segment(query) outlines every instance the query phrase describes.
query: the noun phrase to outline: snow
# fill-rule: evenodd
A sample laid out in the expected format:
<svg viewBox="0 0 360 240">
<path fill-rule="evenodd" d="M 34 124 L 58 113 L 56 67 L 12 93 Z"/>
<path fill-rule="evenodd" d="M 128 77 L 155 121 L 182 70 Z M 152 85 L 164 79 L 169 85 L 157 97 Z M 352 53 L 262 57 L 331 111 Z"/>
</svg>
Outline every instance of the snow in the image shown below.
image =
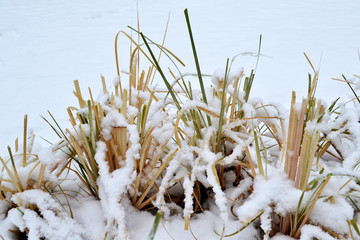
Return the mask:
<svg viewBox="0 0 360 240">
<path fill-rule="evenodd" d="M 226 60 L 240 53 L 233 64 L 234 71 L 230 71 L 228 83 L 255 67 L 260 33 L 262 37 L 261 55 L 249 101 L 243 104 L 244 117 L 252 120 L 240 120 L 224 126 L 224 135 L 233 140 L 232 153 L 224 158 L 210 150 L 210 138 L 217 132 L 215 127 L 202 128 L 203 137 L 198 146 L 187 146 L 187 140 L 169 163 L 161 182 L 154 206 L 165 214 L 154 239 L 193 239 L 192 233 L 197 239 L 220 239 L 222 232 L 226 235 L 237 231 L 261 214 L 261 225 L 258 220 L 228 239 L 257 239 L 259 227 L 266 233 L 270 233 L 273 213 L 281 215 L 296 212 L 301 194 L 281 169 L 267 164 L 266 178 L 258 174 L 255 180 L 246 174 L 239 184 L 223 191 L 213 170 L 216 162 L 221 160 L 223 165 L 230 165 L 244 157 L 243 148 L 252 142 L 253 138 L 230 130 L 245 123 L 254 128 L 262 121 L 277 124 L 279 119 L 286 120 L 291 90 L 296 90 L 299 96 L 307 96 L 307 73 L 312 71 L 302 52 L 307 54 L 315 67 L 321 73 L 316 95 L 328 103 L 340 96 L 343 103 L 352 95 L 346 84 L 330 80 L 343 74 L 359 88 L 359 81 L 350 77 L 359 71 L 359 59 L 360 1 L 350 0 L 345 3 L 333 0 L 287 2 L 279 0 L 239 1 L 232 0 L 199 2 L 187 0 L 176 2 L 161 0 L 110 0 L 105 2 L 80 0 L 75 2 L 38 0 L 30 1 L 0 0 L 0 112 L 0 156 L 7 160 L 7 145 L 12 146 L 17 136 L 22 137 L 23 115 L 29 114 L 29 125 L 35 133 L 56 144 L 52 146 L 38 138 L 34 139 L 30 133 L 27 147 L 32 163 L 23 168 L 21 155 L 14 156 L 21 184 L 25 186 L 38 178 L 41 164 L 46 165 L 44 179 L 59 187 L 52 190 L 69 192 L 70 206 L 64 194 L 50 194 L 33 186 L 14 194 L 6 193 L 6 201 L 0 200 L 0 237 L 11 240 L 14 236 L 8 229 L 28 231 L 29 239 L 104 239 L 105 235 L 112 239 L 144 239 L 150 230 L 154 219 L 152 214 L 134 209 L 126 195 L 134 193 L 131 185 L 136 177 L 134 167 L 139 155 L 140 144 L 136 126 L 129 124 L 126 118 L 115 109 L 105 108 L 106 114 L 101 123 L 102 133 L 105 141 L 110 140 L 113 127 L 126 127 L 129 145 L 122 167 L 110 173 L 105 157 L 107 150 L 106 142 L 98 141 L 95 159 L 100 168 L 98 182 L 100 201 L 84 195 L 74 173 L 64 173 L 60 176 L 68 180 L 58 180 L 56 176 L 66 163 L 69 152 L 39 116 L 50 110 L 61 126 L 68 126 L 66 107 L 76 105 L 76 100 L 72 93 L 74 79 L 78 79 L 86 96 L 86 87 L 91 86 L 93 94 L 100 91 L 100 74 L 104 76 L 112 89 L 118 84 L 114 54 L 114 37 L 119 30 L 130 32 L 126 25 L 136 26 L 136 6 L 139 6 L 141 31 L 157 42 L 161 42 L 168 14 L 171 11 L 170 25 L 165 46 L 187 64 L 185 71 L 190 75 L 196 72 L 183 13 L 186 7 L 189 11 L 202 72 L 209 74 L 225 65 Z M 314 207 L 307 224 L 301 230 L 300 239 L 336 239 L 319 227 L 322 226 L 342 235 L 348 234 L 348 221 L 355 218 L 354 208 L 346 196 L 355 196 L 360 189 L 354 181 L 346 183 L 349 178 L 360 178 L 359 173 L 351 170 L 359 166 L 360 148 L 359 105 L 350 103 L 339 107 L 342 114 L 338 119 L 326 112 L 321 123 L 309 123 L 306 128 L 324 131 L 338 150 L 343 153 L 344 161 L 334 166 L 321 159 L 320 164 L 326 172 L 320 176 L 313 170 L 311 178 L 334 174 Z M 174 144 L 170 144 L 177 115 L 174 110 L 160 111 L 171 101 L 159 95 L 160 101 L 152 103 L 146 128 L 154 128 L 151 134 L 160 146 L 166 146 L 165 159 L 175 150 Z M 214 198 L 206 212 L 192 216 L 194 203 L 193 192 L 195 180 L 212 189 Z M 166 192 L 179 178 L 184 178 L 182 187 L 185 194 L 184 209 L 163 199 Z M 201 107 L 219 115 L 221 102 L 215 97 L 209 99 L 210 107 L 196 99 L 183 103 L 183 112 Z M 119 42 L 120 66 L 122 70 L 121 81 L 128 79 L 128 41 L 120 37 Z M 215 71 L 212 78 L 205 78 L 206 89 L 221 88 L 225 70 Z M 4 180 L 12 177 L 3 169 L 0 176 L 2 186 L 15 191 L 15 186 Z M 133 88 L 131 97 L 134 102 L 139 97 L 147 101 L 150 94 L 139 92 Z M 102 93 L 96 100 L 104 105 L 112 96 Z M 184 218 L 190 218 L 190 231 L 183 230 Z M 192 125 L 183 129 L 188 136 L 195 135 Z M 231 199 L 242 203 L 233 205 L 236 216 L 230 213 Z M 194 95 L 200 96 L 199 85 L 193 81 Z M 139 110 L 128 105 L 127 113 L 136 115 Z M 293 239 L 279 233 L 271 239 Z M 305 194 L 302 207 L 311 197 L 311 191 Z M 160 154 L 160 147 L 150 146 L 155 154 Z M 275 151 L 267 154 L 276 160 L 279 153 Z M 122 106 L 122 99 L 115 98 L 116 107 Z M 255 149 L 250 147 L 251 158 L 256 159 Z M 90 128 L 85 124 L 82 128 L 88 136 Z M 234 95 L 234 89 L 230 86 L 226 92 Z M 260 119 L 269 115 L 278 117 L 275 119 Z M 172 215 L 174 209 L 183 214 Z M 163 88 L 161 82 L 153 88 Z M 266 111 L 259 106 L 267 104 Z M 279 138 L 284 141 L 282 134 L 278 132 Z M 14 170 L 9 160 L 7 166 Z M 71 205 L 74 217 L 70 217 Z M 238 98 L 242 100 L 243 94 L 239 93 Z M 87 108 L 78 111 L 88 112 Z M 178 185 L 171 191 L 177 191 Z M 31 206 L 37 206 L 36 212 Z"/>
<path fill-rule="evenodd" d="M 29 191 L 15 194 L 11 200 L 15 203 L 21 202 L 24 207 L 14 208 L 9 211 L 9 216 L 2 221 L 9 221 L 22 231 L 29 229 L 28 237 L 32 240 L 40 239 L 42 237 L 57 240 L 71 238 L 75 240 L 79 240 L 83 239 L 84 231 L 80 225 L 64 213 L 59 214 L 60 204 L 55 201 L 49 194 L 39 190 L 27 190 Z M 38 206 L 41 217 L 35 211 L 25 208 L 33 203 Z M 7 230 L 4 229 L 0 234 L 8 237 Z"/>
<path fill-rule="evenodd" d="M 333 240 L 337 239 L 333 237 L 321 230 L 321 228 L 315 226 L 309 225 L 304 225 L 301 232 L 302 237 L 300 238 L 303 240 L 310 240 L 316 238 L 326 240 Z"/>
<path fill-rule="evenodd" d="M 296 212 L 297 203 L 296 199 L 300 199 L 301 192 L 293 187 L 293 183 L 289 181 L 283 172 L 276 170 L 268 175 L 268 179 L 266 180 L 261 176 L 256 178 L 254 184 L 254 191 L 244 203 L 244 204 L 239 207 L 236 212 L 242 222 L 246 223 L 249 219 L 253 219 L 257 214 L 273 204 L 275 204 L 275 211 L 278 213 L 283 214 L 287 212 Z"/>
<path fill-rule="evenodd" d="M 268 56 L 260 58 L 258 69 L 253 88 L 253 96 L 262 96 L 275 101 L 289 103 L 290 91 L 294 88 L 301 96 L 306 94 L 307 74 L 311 69 L 303 55 L 305 51 L 316 67 L 320 67 L 320 80 L 317 94 L 329 102 L 335 99 L 331 96 L 343 96 L 350 92 L 346 84 L 330 80 L 334 77 L 340 78 L 343 73 L 349 78 L 359 69 L 358 51 L 360 39 L 358 32 L 360 28 L 359 1 L 353 0 L 343 3 L 336 0 L 330 0 L 288 2 L 279 0 L 266 1 L 232 0 L 221 1 L 209 0 L 205 3 L 187 0 L 179 2 L 139 0 L 139 11 L 142 31 L 156 41 L 161 42 L 163 33 L 169 12 L 171 13 L 170 24 L 166 42 L 168 47 L 186 63 L 188 72 L 195 72 L 183 11 L 188 7 L 202 71 L 209 74 L 220 67 L 224 67 L 226 59 L 242 52 L 257 52 L 259 35 L 263 35 L 261 54 Z M 127 30 L 126 25 L 136 25 L 136 2 L 131 0 L 89 1 L 81 0 L 74 2 L 36 0 L 31 2 L 23 0 L 15 2 L 8 0 L 0 0 L 0 77 L 1 81 L 0 96 L 0 109 L 2 113 L 0 128 L 0 154 L 5 155 L 7 145 L 11 145 L 16 137 L 21 135 L 22 118 L 25 114 L 29 114 L 29 123 L 39 135 L 51 138 L 50 128 L 45 127 L 39 115 L 46 115 L 46 111 L 50 110 L 59 122 L 65 122 L 67 118 L 64 106 L 74 105 L 75 100 L 72 94 L 74 79 L 78 79 L 82 87 L 92 86 L 94 92 L 100 81 L 100 74 L 110 81 L 117 75 L 114 54 L 114 37 L 119 30 Z M 234 68 L 243 67 L 248 71 L 255 66 L 256 58 L 249 56 L 241 56 L 234 63 Z M 128 42 L 121 38 L 119 53 L 128 53 Z M 120 57 L 122 69 L 128 68 L 127 57 Z"/>
<path fill-rule="evenodd" d="M 104 238 L 105 234 L 104 229 L 105 231 L 105 220 L 103 214 L 102 208 L 99 201 L 89 198 L 91 199 L 85 199 L 80 203 L 78 203 L 79 206 L 73 209 L 75 220 L 82 223 L 82 227 L 86 230 L 86 239 L 100 239 Z M 73 205 L 76 206 L 76 204 Z M 88 210 L 91 209 L 91 211 Z"/>
<path fill-rule="evenodd" d="M 116 110 L 111 110 L 103 119 L 101 123 L 102 133 L 106 141 L 107 140 L 111 139 L 111 137 L 112 129 L 115 127 L 122 127 L 126 128 L 128 125 L 123 115 Z"/>
<path fill-rule="evenodd" d="M 110 173 L 108 163 L 105 161 L 106 157 L 105 155 L 108 150 L 106 144 L 101 141 L 97 141 L 97 151 L 94 157 L 99 167 L 99 176 L 97 182 L 99 189 L 101 201 L 101 205 L 105 215 L 107 224 L 106 225 L 106 230 L 110 238 L 115 239 L 128 239 L 129 237 L 126 229 L 125 216 L 125 208 L 123 205 L 126 200 L 123 196 L 129 188 L 131 183 L 134 181 L 136 176 L 133 170 L 134 168 L 135 160 L 139 158 L 138 153 L 140 146 L 137 132 L 136 131 L 136 126 L 131 125 L 127 127 L 129 134 L 129 148 L 126 152 L 125 164 L 119 169 L 117 169 Z M 112 121 L 105 121 L 111 125 L 106 127 L 111 127 L 113 123 Z"/>
</svg>

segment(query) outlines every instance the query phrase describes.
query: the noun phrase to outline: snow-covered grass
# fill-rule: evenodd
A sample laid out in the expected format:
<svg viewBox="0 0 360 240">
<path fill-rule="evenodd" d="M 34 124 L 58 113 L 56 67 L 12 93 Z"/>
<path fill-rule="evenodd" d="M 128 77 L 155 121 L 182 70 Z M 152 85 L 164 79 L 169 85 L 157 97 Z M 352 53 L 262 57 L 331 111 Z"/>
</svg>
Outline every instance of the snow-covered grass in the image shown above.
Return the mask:
<svg viewBox="0 0 360 240">
<path fill-rule="evenodd" d="M 118 64 L 118 76 L 110 84 L 102 77 L 102 91 L 95 100 L 89 87 L 90 100 L 84 99 L 79 83 L 75 81 L 75 95 L 80 106 L 67 108 L 71 127 L 63 128 L 51 114 L 47 122 L 60 139 L 44 148 L 34 143 L 34 134 L 27 131 L 27 117 L 24 122 L 24 140 L 21 146 L 17 141 L 14 149 L 9 148 L 9 157 L 1 159 L 2 167 L 0 182 L 0 236 L 7 240 L 20 237 L 32 239 L 143 239 L 150 235 L 149 239 L 179 238 L 185 234 L 187 239 L 270 239 L 313 239 L 360 238 L 358 227 L 359 180 L 360 148 L 360 102 L 341 103 L 337 101 L 329 105 L 317 99 L 315 94 L 319 73 L 305 54 L 313 71 L 309 76 L 308 93 L 299 104 L 294 91 L 288 114 L 283 106 L 252 96 L 251 89 L 256 76 L 257 64 L 247 77 L 244 69 L 234 70 L 236 57 L 224 63 L 224 69 L 216 71 L 212 76 L 202 74 L 197 55 L 189 17 L 185 11 L 188 31 L 196 67 L 195 74 L 182 74 L 177 66 L 183 63 L 171 51 L 134 29 L 128 30 L 139 37 L 134 40 L 129 33 L 121 32 L 115 37 L 124 36 L 131 40 L 129 69 L 121 71 Z M 350 86 L 359 82 L 356 76 L 350 80 L 344 79 Z M 258 52 L 252 54 L 258 59 L 261 55 L 261 36 Z M 192 87 L 194 80 L 198 81 L 200 89 Z M 203 78 L 210 78 L 211 84 L 204 84 Z M 162 225 L 155 231 L 160 215 Z M 155 78 L 161 80 L 164 84 L 153 83 Z M 357 88 L 351 88 L 356 97 Z"/>
</svg>

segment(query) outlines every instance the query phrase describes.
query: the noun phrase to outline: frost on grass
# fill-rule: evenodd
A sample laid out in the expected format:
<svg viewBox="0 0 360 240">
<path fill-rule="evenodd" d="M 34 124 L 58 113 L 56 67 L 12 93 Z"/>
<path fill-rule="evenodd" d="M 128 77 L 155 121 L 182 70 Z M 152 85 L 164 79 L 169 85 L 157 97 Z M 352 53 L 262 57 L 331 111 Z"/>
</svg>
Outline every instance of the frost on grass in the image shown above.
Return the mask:
<svg viewBox="0 0 360 240">
<path fill-rule="evenodd" d="M 274 207 L 276 212 L 284 215 L 289 212 L 296 212 L 297 202 L 302 192 L 294 188 L 291 182 L 283 172 L 278 170 L 275 170 L 269 174 L 267 180 L 260 176 L 255 179 L 254 184 L 254 190 L 253 192 L 244 203 L 244 204 L 236 209 L 237 216 L 239 216 L 239 220 L 244 224 L 246 224 L 257 216 L 260 212 L 265 212 L 265 217 L 267 219 L 266 215 L 269 216 L 269 207 Z M 262 223 L 262 227 L 265 232 L 271 229 L 271 221 L 268 220 Z"/>
<path fill-rule="evenodd" d="M 135 159 L 137 159 L 140 146 L 138 142 L 139 141 L 137 132 L 135 126 L 128 125 L 123 122 L 124 121 L 112 119 L 113 115 L 112 115 L 103 124 L 103 130 L 111 132 L 108 129 L 119 126 L 126 126 L 129 132 L 129 142 L 131 147 L 127 150 L 126 155 L 125 163 L 123 163 L 122 167 L 111 172 L 110 172 L 108 164 L 105 160 L 106 158 L 107 147 L 105 143 L 101 141 L 97 142 L 97 152 L 95 156 L 95 159 L 99 167 L 99 177 L 97 181 L 99 188 L 102 207 L 107 221 L 106 229 L 107 231 L 113 239 L 128 239 L 126 227 L 124 208 L 122 204 L 123 198 L 126 197 L 127 190 L 130 188 L 130 184 L 134 181 L 136 176 L 134 170 Z"/>
<path fill-rule="evenodd" d="M 18 204 L 21 202 L 21 207 L 11 209 L 7 214 L 7 216 L 1 220 L 1 225 L 6 226 L 15 231 L 17 229 L 23 232 L 27 232 L 28 238 L 32 240 L 40 239 L 42 238 L 58 240 L 63 239 L 83 239 L 84 233 L 85 233 L 82 227 L 65 213 L 63 212 L 60 204 L 49 194 L 40 190 L 29 190 L 24 192 L 15 194 L 11 199 L 13 203 Z M 6 239 L 12 239 L 12 234 L 7 230 L 9 229 L 0 228 L 1 234 Z M 34 205 L 36 209 L 32 209 Z"/>
</svg>

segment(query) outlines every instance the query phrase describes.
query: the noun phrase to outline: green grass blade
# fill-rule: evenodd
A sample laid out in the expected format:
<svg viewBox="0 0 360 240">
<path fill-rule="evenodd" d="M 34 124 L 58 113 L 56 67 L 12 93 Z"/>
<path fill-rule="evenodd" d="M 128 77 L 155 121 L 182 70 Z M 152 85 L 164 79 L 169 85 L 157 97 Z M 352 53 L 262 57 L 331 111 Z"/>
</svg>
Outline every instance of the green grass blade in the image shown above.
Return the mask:
<svg viewBox="0 0 360 240">
<path fill-rule="evenodd" d="M 194 57 L 195 62 L 198 76 L 201 89 L 201 90 L 203 97 L 204 102 L 207 104 L 207 99 L 205 91 L 203 82 L 202 77 L 200 66 L 198 58 L 194 41 L 191 28 L 190 22 L 187 9 L 185 9 L 184 12 L 186 20 L 189 33 L 191 43 Z"/>
<path fill-rule="evenodd" d="M 351 85 L 348 81 L 344 75 L 342 75 L 342 76 L 352 91 L 356 98 L 359 103 L 360 103 L 360 100 L 358 96 Z"/>
<path fill-rule="evenodd" d="M 184 76 L 181 72 L 179 68 L 173 59 L 170 55 L 175 56 L 166 49 L 161 46 L 163 45 L 158 44 L 153 41 L 148 37 L 144 35 L 143 35 L 147 41 L 148 41 L 152 44 L 159 48 L 160 51 L 165 54 L 175 67 L 180 77 L 175 81 L 176 82 L 171 85 L 173 86 L 181 79 L 185 87 L 188 94 L 189 95 L 185 82 L 183 76 Z M 140 32 L 139 32 L 135 29 L 130 26 L 127 27 L 138 34 L 140 34 Z M 183 66 L 186 66 L 181 62 L 179 63 Z M 180 60 L 178 59 L 177 59 L 178 61 Z M 169 94 L 168 92 L 167 96 Z"/>
<path fill-rule="evenodd" d="M 356 221 L 357 220 L 354 219 L 350 220 L 350 222 L 357 234 L 360 236 L 360 232 Z"/>
<path fill-rule="evenodd" d="M 70 142 L 67 137 L 65 133 L 63 131 L 53 115 L 52 115 L 50 111 L 48 111 L 49 114 L 56 126 L 57 126 L 58 130 L 51 124 L 50 123 L 49 121 L 42 116 L 41 116 L 50 126 L 60 138 L 64 138 L 66 141 Z"/>
<path fill-rule="evenodd" d="M 254 78 L 255 75 L 254 70 L 252 70 L 249 77 L 246 77 L 245 80 L 243 88 L 243 90 L 245 93 L 244 99 L 246 103 L 248 101 L 249 97 L 253 82 Z"/>
<path fill-rule="evenodd" d="M 360 209 L 359 208 L 353 199 L 349 196 L 348 195 L 348 199 L 351 201 L 355 208 L 357 212 L 360 212 Z"/>
<path fill-rule="evenodd" d="M 162 213 L 159 211 L 158 211 L 155 218 L 153 225 L 148 237 L 148 240 L 153 240 L 155 236 L 158 226 L 162 217 Z"/>
<path fill-rule="evenodd" d="M 260 35 L 259 44 L 257 56 L 257 59 L 255 69 L 255 74 L 257 69 L 260 56 L 261 45 L 262 41 L 262 34 Z"/>
<path fill-rule="evenodd" d="M 264 176 L 265 176 L 263 167 L 261 159 L 260 150 L 259 144 L 258 141 L 258 137 L 256 132 L 254 129 L 253 134 L 254 132 L 254 138 L 256 150 L 257 160 L 259 169 L 259 173 Z"/>
<path fill-rule="evenodd" d="M 331 105 L 329 108 L 329 112 L 331 113 L 335 112 L 338 108 L 339 107 L 334 108 L 336 104 L 340 98 L 339 96 Z"/>
<path fill-rule="evenodd" d="M 62 137 L 58 131 L 45 117 L 41 115 L 41 117 L 53 130 L 60 139 L 62 139 Z"/>
<path fill-rule="evenodd" d="M 6 147 L 8 148 L 8 151 L 11 162 L 13 167 L 14 171 L 16 171 L 16 167 L 12 152 L 10 146 Z"/>
<path fill-rule="evenodd" d="M 191 28 L 190 19 L 189 20 L 188 10 L 186 9 L 185 8 L 184 12 L 187 24 L 187 26 L 191 43 L 196 67 L 200 86 L 203 98 L 204 103 L 208 104 L 208 103 L 204 86 L 202 76 L 199 62 L 197 54 L 195 45 Z M 207 116 L 208 123 L 211 127 L 211 121 L 210 116 Z"/>
<path fill-rule="evenodd" d="M 181 107 L 177 98 L 170 84 L 166 78 L 161 68 L 152 51 L 143 33 L 140 33 L 141 36 L 152 58 L 158 71 L 160 74 L 172 98 L 176 105 L 179 110 L 181 109 Z"/>
<path fill-rule="evenodd" d="M 94 131 L 93 118 L 92 111 L 91 102 L 92 101 L 88 100 L 88 112 L 90 131 L 90 137 L 91 147 L 90 149 L 93 156 L 95 155 L 96 147 L 95 133 Z"/>
</svg>

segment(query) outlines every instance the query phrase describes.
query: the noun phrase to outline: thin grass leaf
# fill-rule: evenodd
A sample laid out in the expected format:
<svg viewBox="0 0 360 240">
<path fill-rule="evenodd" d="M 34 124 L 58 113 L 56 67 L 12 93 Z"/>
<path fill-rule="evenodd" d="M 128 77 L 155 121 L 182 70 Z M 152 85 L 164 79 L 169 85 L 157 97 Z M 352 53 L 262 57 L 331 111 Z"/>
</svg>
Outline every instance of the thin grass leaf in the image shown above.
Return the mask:
<svg viewBox="0 0 360 240">
<path fill-rule="evenodd" d="M 48 113 L 51 117 L 54 122 L 61 133 L 64 139 L 68 141 L 69 142 L 67 137 L 56 120 L 53 115 L 52 115 L 50 111 L 48 111 Z"/>
<path fill-rule="evenodd" d="M 353 88 L 349 82 L 343 74 L 342 76 L 350 88 L 358 102 L 359 104 L 360 102 L 359 96 L 358 96 Z"/>
<path fill-rule="evenodd" d="M 170 94 L 178 109 L 179 111 L 181 108 L 181 107 L 177 98 L 170 84 L 166 78 L 162 70 L 153 53 L 147 42 L 147 41 L 143 33 L 140 33 L 141 36 L 155 64 L 157 69 L 159 72 L 166 86 L 167 87 Z"/>
<path fill-rule="evenodd" d="M 358 235 L 360 236 L 360 231 L 358 227 L 357 223 L 355 219 L 351 219 L 353 220 L 350 220 L 350 222 L 352 226 Z"/>
<path fill-rule="evenodd" d="M 41 117 L 53 130 L 60 139 L 63 137 L 61 135 L 56 128 L 43 116 L 41 114 Z"/>
<path fill-rule="evenodd" d="M 144 35 L 145 38 L 150 42 L 159 48 L 162 52 L 168 56 L 169 60 L 172 60 L 169 55 L 166 54 L 170 54 L 173 57 L 183 66 L 185 66 L 185 64 L 173 53 L 168 49 L 164 47 L 159 44 L 156 43 L 149 38 Z M 135 29 L 130 26 L 126 26 L 130 29 L 136 32 L 136 33 L 141 35 L 141 31 L 140 33 L 139 31 Z M 142 52 L 141 48 L 140 49 Z M 175 63 L 174 65 L 176 65 Z"/>
<path fill-rule="evenodd" d="M 181 79 L 185 87 L 187 89 L 183 76 L 186 76 L 181 73 L 181 72 L 179 68 L 175 62 L 172 58 L 173 57 L 183 66 L 185 66 L 185 64 L 174 54 L 166 48 L 163 46 L 156 43 L 149 38 L 147 36 L 143 35 L 149 42 L 159 48 L 159 50 L 165 54 L 175 67 L 176 68 L 178 72 L 180 77 L 176 79 L 174 83 L 170 86 L 172 87 Z M 130 26 L 127 27 L 134 31 L 138 34 L 140 35 L 140 32 Z M 141 52 L 142 51 L 152 64 L 153 67 L 154 65 L 154 64 L 143 51 L 140 47 Z M 169 93 L 170 95 L 170 92 L 169 91 L 166 95 L 166 99 Z M 171 55 L 172 57 L 169 56 Z M 157 62 L 159 62 L 158 60 Z M 150 71 L 152 71 L 151 69 Z"/>
<path fill-rule="evenodd" d="M 258 65 L 260 54 L 262 39 L 262 34 L 260 34 L 259 45 L 258 49 L 257 58 L 255 69 L 255 74 L 258 66 Z"/>
<path fill-rule="evenodd" d="M 15 179 L 13 179 L 17 182 L 13 182 L 13 184 L 17 184 L 22 192 L 24 189 L 21 182 L 20 178 L 17 171 L 14 159 L 12 153 L 10 146 L 8 146 L 8 150 L 10 158 L 12 164 L 15 177 Z"/>
<path fill-rule="evenodd" d="M 340 98 L 339 96 L 331 105 L 328 109 L 330 113 L 332 113 L 338 109 L 338 107 L 336 108 L 334 108 L 336 104 Z"/>
<path fill-rule="evenodd" d="M 196 68 L 200 86 L 203 97 L 203 101 L 207 104 L 207 99 L 205 90 L 202 77 L 200 66 L 197 54 L 195 45 L 191 28 L 190 21 L 187 8 L 186 10 L 185 8 L 184 12 L 186 20 L 188 30 L 193 52 Z"/>
<path fill-rule="evenodd" d="M 304 226 L 310 216 L 311 213 L 321 193 L 329 181 L 331 177 L 331 175 L 328 175 L 326 179 L 323 181 L 321 185 L 319 185 L 319 189 L 316 194 L 316 195 L 312 201 L 312 202 L 306 213 L 306 214 L 302 220 L 301 224 L 300 225 L 295 233 L 294 237 L 297 238 L 300 236 L 300 232 L 303 225 Z"/>
<path fill-rule="evenodd" d="M 357 212 L 360 212 L 360 209 L 355 202 L 349 195 L 348 198 L 350 201 L 351 201 L 355 208 Z"/>
<path fill-rule="evenodd" d="M 158 211 L 155 218 L 153 225 L 150 232 L 148 236 L 148 240 L 153 240 L 155 236 L 158 226 L 162 217 L 162 215 L 161 211 Z"/>
<path fill-rule="evenodd" d="M 246 77 L 244 83 L 243 90 L 245 94 L 244 98 L 245 102 L 247 102 L 249 98 L 250 93 L 252 86 L 255 74 L 254 75 L 254 70 L 252 70 L 249 77 Z"/>
<path fill-rule="evenodd" d="M 259 173 L 264 176 L 265 176 L 265 175 L 261 159 L 259 143 L 258 142 L 258 137 L 256 132 L 255 130 L 253 131 L 254 135 L 255 147 L 256 149 L 257 161 L 259 169 Z"/>
<path fill-rule="evenodd" d="M 72 209 L 69 201 L 67 195 L 64 191 L 60 185 L 61 184 L 57 184 L 61 191 L 65 197 L 69 210 L 70 215 L 73 220 L 74 218 L 74 217 Z"/>
<path fill-rule="evenodd" d="M 18 182 L 18 180 L 11 171 L 8 167 L 4 160 L 0 157 L 0 160 L 3 166 L 7 172 L 9 176 L 11 181 L 15 186 L 17 191 L 20 192 L 22 191 L 22 188 L 21 183 Z M 1 186 L 1 189 L 4 189 L 4 186 Z"/>
<path fill-rule="evenodd" d="M 249 226 L 252 223 L 262 215 L 264 211 L 262 209 L 255 217 L 246 222 L 246 224 L 238 230 L 230 234 L 224 235 L 224 237 L 231 237 L 239 233 Z M 221 236 L 221 235 L 214 230 L 215 234 L 219 236 Z"/>
</svg>

